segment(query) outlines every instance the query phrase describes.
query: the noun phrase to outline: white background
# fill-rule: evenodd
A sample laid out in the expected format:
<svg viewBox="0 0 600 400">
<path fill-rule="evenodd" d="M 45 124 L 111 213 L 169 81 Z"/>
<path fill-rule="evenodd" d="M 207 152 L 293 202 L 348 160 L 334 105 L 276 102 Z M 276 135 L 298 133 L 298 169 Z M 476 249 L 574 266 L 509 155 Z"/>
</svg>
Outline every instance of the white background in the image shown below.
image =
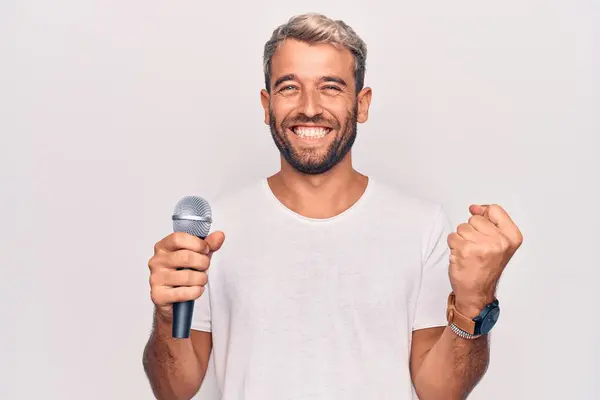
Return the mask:
<svg viewBox="0 0 600 400">
<path fill-rule="evenodd" d="M 275 27 L 297 13 L 317 11 L 347 22 L 366 40 L 369 50 L 366 83 L 374 89 L 370 120 L 360 128 L 353 156 L 359 171 L 395 181 L 413 193 L 444 203 L 456 225 L 468 219 L 468 204 L 498 202 L 508 210 L 524 232 L 525 242 L 505 272 L 499 292 L 503 313 L 493 333 L 491 367 L 471 399 L 598 399 L 599 346 L 598 316 L 600 221 L 600 139 L 600 50 L 600 3 L 593 1 L 508 0 L 504 1 L 220 1 L 1 1 L 0 6 L 0 98 L 1 244 L 0 399 L 152 399 L 140 361 L 151 323 L 147 262 L 155 242 L 171 232 L 170 214 L 176 201 L 185 194 L 198 194 L 210 199 L 221 188 L 274 173 L 279 165 L 278 153 L 263 120 L 258 94 L 262 86 L 261 49 Z M 215 388 L 210 377 L 198 398 L 210 400 Z"/>
</svg>

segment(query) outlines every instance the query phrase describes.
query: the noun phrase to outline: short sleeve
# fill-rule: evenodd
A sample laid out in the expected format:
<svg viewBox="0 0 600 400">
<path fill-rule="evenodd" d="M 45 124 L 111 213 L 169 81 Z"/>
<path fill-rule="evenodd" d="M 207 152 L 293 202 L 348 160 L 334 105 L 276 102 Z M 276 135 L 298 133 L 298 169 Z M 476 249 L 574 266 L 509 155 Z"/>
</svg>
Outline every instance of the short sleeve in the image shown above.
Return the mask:
<svg viewBox="0 0 600 400">
<path fill-rule="evenodd" d="M 202 295 L 195 301 L 193 315 L 192 320 L 191 329 L 207 332 L 211 332 L 212 328 L 211 319 L 210 296 L 210 283 L 205 284 L 205 289 Z"/>
<path fill-rule="evenodd" d="M 447 325 L 446 312 L 448 296 L 452 290 L 449 278 L 449 261 L 450 251 L 447 241 L 448 235 L 453 231 L 449 219 L 443 209 L 439 207 L 435 213 L 435 217 L 423 241 L 423 258 L 421 279 L 413 322 L 413 330 Z"/>
</svg>

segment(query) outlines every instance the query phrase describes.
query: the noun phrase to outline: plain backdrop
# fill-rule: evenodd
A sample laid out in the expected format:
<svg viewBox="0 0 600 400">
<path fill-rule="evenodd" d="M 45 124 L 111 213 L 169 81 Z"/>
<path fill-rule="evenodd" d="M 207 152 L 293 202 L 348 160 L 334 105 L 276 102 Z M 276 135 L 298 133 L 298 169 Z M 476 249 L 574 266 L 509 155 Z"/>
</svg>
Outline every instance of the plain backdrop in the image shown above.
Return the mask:
<svg viewBox="0 0 600 400">
<path fill-rule="evenodd" d="M 0 2 L 0 208 L 1 240 L 0 399 L 152 399 L 140 359 L 150 330 L 152 310 L 149 294 L 147 263 L 155 242 L 172 232 L 170 216 L 177 199 L 191 193 L 211 199 L 221 190 L 276 172 L 280 158 L 264 122 L 258 94 L 263 85 L 262 50 L 273 29 L 293 15 L 314 10 L 348 22 L 369 46 L 366 83 L 374 89 L 369 122 L 360 126 L 353 154 L 357 170 L 398 183 L 408 192 L 443 203 L 455 225 L 467 220 L 469 203 L 497 203 L 506 208 L 524 233 L 524 244 L 507 268 L 498 290 L 503 313 L 492 335 L 491 366 L 471 399 L 598 399 L 600 362 L 598 313 L 600 225 L 600 115 L 600 3 L 593 1 L 508 0 L 500 2 L 466 1 L 179 1 L 101 0 L 7 1 Z M 211 371 L 198 399 L 218 399 Z"/>
</svg>

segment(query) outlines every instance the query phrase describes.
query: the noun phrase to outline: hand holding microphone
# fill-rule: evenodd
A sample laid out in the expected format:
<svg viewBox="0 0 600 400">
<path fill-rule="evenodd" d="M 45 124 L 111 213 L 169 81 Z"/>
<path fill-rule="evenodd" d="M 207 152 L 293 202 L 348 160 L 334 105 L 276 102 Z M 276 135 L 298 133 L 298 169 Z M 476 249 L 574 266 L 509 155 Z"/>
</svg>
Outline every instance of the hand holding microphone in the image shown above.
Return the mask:
<svg viewBox="0 0 600 400">
<path fill-rule="evenodd" d="M 203 294 L 208 280 L 206 272 L 209 268 L 212 253 L 220 249 L 226 237 L 219 230 L 208 235 L 210 227 L 210 209 L 203 199 L 190 196 L 182 199 L 177 205 L 173 217 L 174 232 L 156 243 L 154 247 L 154 255 L 149 259 L 151 297 L 159 317 L 165 320 L 173 322 L 173 337 L 180 338 L 189 338 L 189 333 L 194 302 Z"/>
</svg>

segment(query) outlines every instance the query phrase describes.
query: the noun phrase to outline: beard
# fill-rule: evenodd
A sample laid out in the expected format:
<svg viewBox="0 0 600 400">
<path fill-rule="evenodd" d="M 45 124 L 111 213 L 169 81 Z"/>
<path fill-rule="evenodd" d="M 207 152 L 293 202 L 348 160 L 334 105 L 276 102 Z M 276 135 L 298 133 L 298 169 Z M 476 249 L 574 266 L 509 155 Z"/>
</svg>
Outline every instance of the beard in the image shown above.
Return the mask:
<svg viewBox="0 0 600 400">
<path fill-rule="evenodd" d="M 272 137 L 283 158 L 295 169 L 300 172 L 306 174 L 313 175 L 325 173 L 339 163 L 348 153 L 351 149 L 355 141 L 357 134 L 357 117 L 358 105 L 356 102 L 353 108 L 348 114 L 343 124 L 337 119 L 326 119 L 320 114 L 310 118 L 303 113 L 291 118 L 285 118 L 278 129 L 276 120 L 272 109 L 269 109 L 270 121 L 270 129 Z M 286 135 L 286 131 L 294 126 L 303 123 L 323 124 L 335 130 L 337 136 L 329 146 L 325 150 L 313 148 L 294 148 L 291 142 Z"/>
</svg>

